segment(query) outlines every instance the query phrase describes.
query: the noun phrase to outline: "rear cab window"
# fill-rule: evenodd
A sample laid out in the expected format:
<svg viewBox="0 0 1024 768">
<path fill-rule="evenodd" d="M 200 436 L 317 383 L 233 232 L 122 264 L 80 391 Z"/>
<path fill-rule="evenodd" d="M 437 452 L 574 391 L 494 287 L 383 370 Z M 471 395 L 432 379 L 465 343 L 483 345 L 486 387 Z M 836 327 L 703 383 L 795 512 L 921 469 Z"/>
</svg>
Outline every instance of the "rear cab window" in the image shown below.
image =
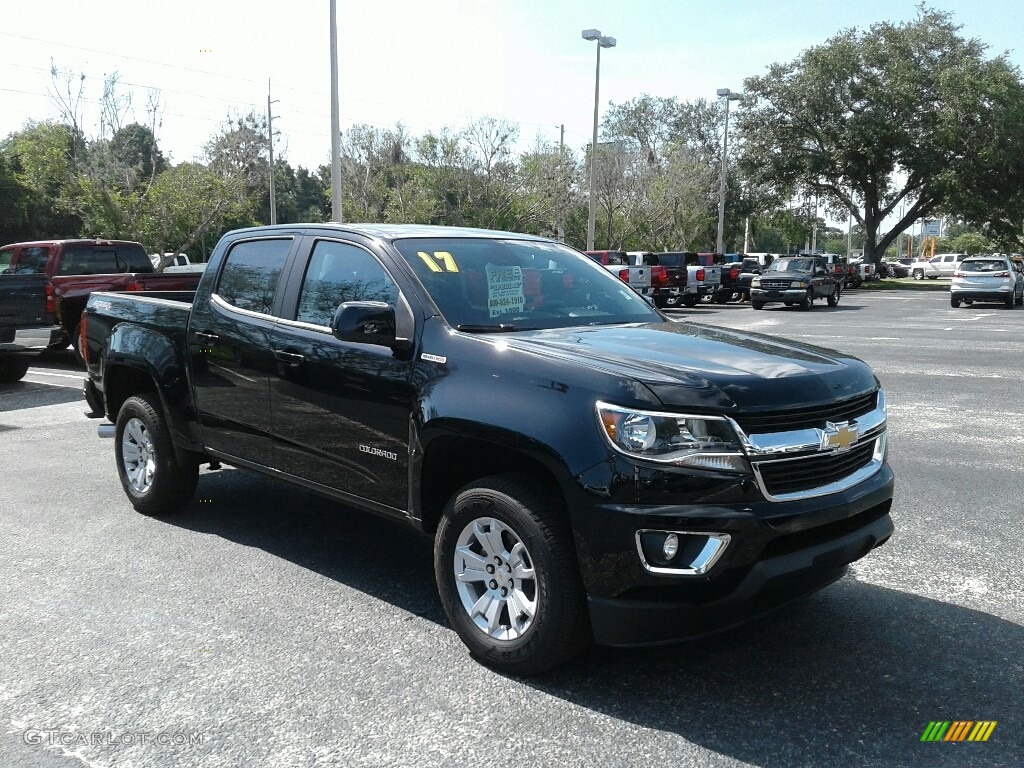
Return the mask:
<svg viewBox="0 0 1024 768">
<path fill-rule="evenodd" d="M 114 243 L 70 243 L 62 247 L 58 275 L 86 275 L 132 273 L 153 273 L 153 267 L 144 249 L 140 244 Z"/>
</svg>

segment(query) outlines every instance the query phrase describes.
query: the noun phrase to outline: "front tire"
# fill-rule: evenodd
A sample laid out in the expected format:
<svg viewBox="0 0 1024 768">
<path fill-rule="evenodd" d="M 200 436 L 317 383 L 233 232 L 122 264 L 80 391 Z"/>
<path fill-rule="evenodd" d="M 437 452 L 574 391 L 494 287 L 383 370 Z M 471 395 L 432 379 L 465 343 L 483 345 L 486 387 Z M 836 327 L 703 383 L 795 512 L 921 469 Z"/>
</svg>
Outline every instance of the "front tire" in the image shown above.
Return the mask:
<svg viewBox="0 0 1024 768">
<path fill-rule="evenodd" d="M 912 275 L 914 280 L 918 280 L 919 281 L 924 279 L 924 274 L 923 270 L 919 269 L 914 269 Z"/>
<path fill-rule="evenodd" d="M 799 309 L 802 311 L 808 311 L 812 309 L 813 305 L 813 289 L 808 289 L 804 297 L 799 303 Z"/>
<path fill-rule="evenodd" d="M 475 658 L 498 671 L 519 675 L 533 675 L 550 670 L 577 654 L 590 638 L 584 590 L 580 579 L 571 530 L 564 512 L 552 501 L 553 495 L 526 475 L 507 474 L 489 477 L 465 486 L 449 501 L 435 535 L 434 562 L 439 595 L 450 623 Z"/>
<path fill-rule="evenodd" d="M 833 292 L 829 294 L 827 298 L 827 302 L 829 307 L 835 307 L 838 305 L 840 298 L 840 290 L 838 286 L 836 286 L 833 291 Z"/>
<path fill-rule="evenodd" d="M 186 505 L 194 494 L 198 480 L 198 463 L 187 461 L 183 463 L 179 461 L 167 428 L 158 397 L 155 393 L 144 393 L 127 399 L 118 413 L 115 431 L 115 450 L 118 475 L 122 485 L 134 508 L 141 513 L 153 516 L 161 516 L 177 511 Z"/>
<path fill-rule="evenodd" d="M 763 310 L 764 306 L 765 306 L 765 302 L 761 301 L 751 300 L 751 305 L 754 310 Z"/>
</svg>

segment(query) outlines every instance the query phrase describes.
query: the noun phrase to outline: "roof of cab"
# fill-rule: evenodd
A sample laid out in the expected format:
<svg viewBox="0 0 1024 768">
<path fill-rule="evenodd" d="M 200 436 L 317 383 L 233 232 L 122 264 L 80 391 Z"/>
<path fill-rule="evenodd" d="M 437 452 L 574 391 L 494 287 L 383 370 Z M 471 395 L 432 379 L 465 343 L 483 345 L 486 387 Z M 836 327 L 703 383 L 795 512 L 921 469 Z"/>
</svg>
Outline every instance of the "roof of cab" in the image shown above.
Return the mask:
<svg viewBox="0 0 1024 768">
<path fill-rule="evenodd" d="M 494 238 L 528 240 L 552 242 L 548 239 L 539 236 L 503 231 L 462 227 L 415 224 L 370 223 L 300 223 L 265 226 L 236 230 L 228 234 L 282 231 L 287 232 L 315 229 L 328 231 L 353 233 L 388 241 L 393 240 L 424 237 L 471 238 Z"/>
</svg>

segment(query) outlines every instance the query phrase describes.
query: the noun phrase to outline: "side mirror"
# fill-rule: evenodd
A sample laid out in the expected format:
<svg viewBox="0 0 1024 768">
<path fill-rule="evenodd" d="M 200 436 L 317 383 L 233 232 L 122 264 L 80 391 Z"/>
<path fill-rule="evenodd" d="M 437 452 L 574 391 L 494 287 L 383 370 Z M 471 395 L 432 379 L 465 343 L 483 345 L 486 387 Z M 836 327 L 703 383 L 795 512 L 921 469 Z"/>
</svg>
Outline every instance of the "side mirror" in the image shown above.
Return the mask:
<svg viewBox="0 0 1024 768">
<path fill-rule="evenodd" d="M 331 330 L 334 337 L 342 341 L 371 344 L 383 346 L 393 346 L 396 342 L 395 310 L 385 302 L 364 301 L 343 302 L 337 309 L 332 319 Z"/>
</svg>

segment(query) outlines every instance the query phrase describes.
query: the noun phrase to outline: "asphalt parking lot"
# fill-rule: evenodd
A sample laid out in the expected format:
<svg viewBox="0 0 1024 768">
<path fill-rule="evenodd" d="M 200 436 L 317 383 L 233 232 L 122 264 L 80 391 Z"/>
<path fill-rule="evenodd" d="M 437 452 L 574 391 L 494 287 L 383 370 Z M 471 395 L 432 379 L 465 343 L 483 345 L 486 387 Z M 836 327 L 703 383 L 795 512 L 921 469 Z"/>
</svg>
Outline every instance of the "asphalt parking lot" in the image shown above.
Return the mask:
<svg viewBox="0 0 1024 768">
<path fill-rule="evenodd" d="M 897 476 L 894 538 L 826 591 L 741 629 L 685 645 L 643 650 L 596 649 L 547 677 L 525 680 L 503 677 L 473 662 L 445 619 L 432 582 L 431 543 L 403 527 L 234 469 L 202 473 L 197 496 L 183 515 L 161 521 L 133 512 L 114 473 L 112 441 L 101 441 L 83 411 L 81 377 L 67 353 L 40 360 L 21 384 L 0 388 L 0 649 L 0 766 L 414 766 L 491 764 L 573 766 L 1024 766 L 1024 311 L 978 304 L 953 310 L 944 291 L 851 291 L 832 310 L 819 301 L 811 312 L 771 305 L 758 313 L 746 305 L 703 306 L 670 313 L 679 319 L 766 333 L 840 349 L 870 362 L 888 392 L 891 463 Z M 926 743 L 921 734 L 933 720 L 998 722 L 985 743 Z"/>
</svg>

